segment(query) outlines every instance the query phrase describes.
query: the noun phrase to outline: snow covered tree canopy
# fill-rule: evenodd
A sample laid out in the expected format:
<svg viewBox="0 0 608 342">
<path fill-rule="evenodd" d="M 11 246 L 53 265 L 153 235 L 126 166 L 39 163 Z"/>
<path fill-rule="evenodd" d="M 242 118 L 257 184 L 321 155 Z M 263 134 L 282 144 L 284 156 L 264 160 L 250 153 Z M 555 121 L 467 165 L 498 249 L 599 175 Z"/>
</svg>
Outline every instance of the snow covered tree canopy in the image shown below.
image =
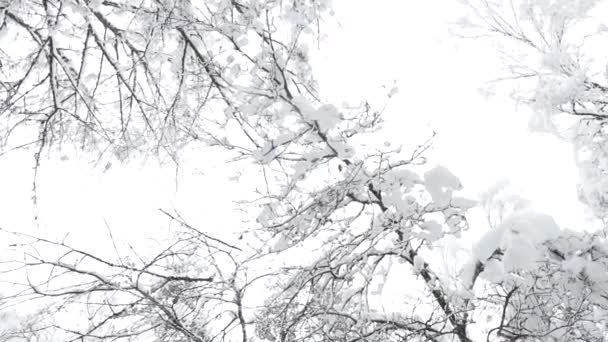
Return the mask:
<svg viewBox="0 0 608 342">
<path fill-rule="evenodd" d="M 35 146 L 36 168 L 44 149 L 71 143 L 97 154 L 109 152 L 126 162 L 132 153 L 164 153 L 173 156 L 192 141 L 222 148 L 226 158 L 246 166 L 248 176 L 258 184 L 254 197 L 236 198 L 242 210 L 255 214 L 234 236 L 193 226 L 176 212 L 162 209 L 162 214 L 173 222 L 171 239 L 159 241 L 158 250 L 143 256 L 135 251 L 105 251 L 84 249 L 68 239 L 54 240 L 0 227 L 16 257 L 0 264 L 12 287 L 3 289 L 0 313 L 19 317 L 0 327 L 1 340 L 75 341 L 449 341 L 506 340 L 604 341 L 606 337 L 608 246 L 603 236 L 560 229 L 551 217 L 514 203 L 497 190 L 482 200 L 488 211 L 506 207 L 457 263 L 457 272 L 447 272 L 439 257 L 470 229 L 466 214 L 477 202 L 458 195 L 462 182 L 444 166 L 425 166 L 423 155 L 432 141 L 413 147 L 368 144 L 381 132 L 381 114 L 366 102 L 354 109 L 325 102 L 315 81 L 307 49 L 319 36 L 329 5 L 328 1 L 102 1 L 70 0 L 12 1 L 0 4 L 0 79 L 2 100 L 0 115 L 4 149 Z M 473 12 L 488 27 L 539 51 L 561 45 L 564 28 L 593 4 L 539 1 L 521 4 L 527 27 L 535 28 L 534 40 L 502 18 L 500 5 L 483 1 Z M 544 79 L 545 71 L 534 75 L 541 85 L 530 102 L 580 115 L 588 122 L 603 122 L 599 99 L 569 103 L 552 97 L 562 78 L 574 72 L 557 64 L 561 56 L 544 66 L 555 75 Z M 584 79 L 561 93 L 594 84 Z M 601 175 L 603 168 L 592 163 L 585 167 Z M 593 105 L 597 115 L 579 114 Z"/>
<path fill-rule="evenodd" d="M 223 145 L 227 129 L 240 130 L 239 142 L 248 150 L 260 148 L 274 131 L 258 129 L 267 121 L 277 126 L 279 120 L 270 120 L 285 108 L 278 105 L 302 95 L 315 100 L 315 84 L 309 71 L 306 42 L 314 42 L 320 13 L 327 9 L 327 1 L 153 1 L 105 1 L 73 0 L 10 1 L 0 4 L 1 107 L 3 146 L 36 145 L 40 150 L 54 143 L 70 142 L 94 151 L 114 153 L 120 160 L 137 151 L 175 153 L 188 141 L 199 140 Z M 291 137 L 282 135 L 281 145 L 287 143 Z M 32 128 L 38 133 L 32 136 Z"/>
<path fill-rule="evenodd" d="M 473 1 L 467 1 L 472 13 L 464 23 L 467 28 L 465 34 L 488 37 L 498 44 L 505 66 L 504 78 L 514 91 L 515 99 L 529 105 L 535 114 L 530 123 L 532 128 L 556 134 L 573 142 L 576 157 L 580 167 L 580 196 L 602 219 L 607 214 L 608 185 L 606 175 L 608 166 L 605 124 L 608 118 L 606 99 L 608 92 L 608 56 L 605 48 L 608 36 L 608 28 L 605 15 L 607 8 L 605 2 L 593 0 L 501 1 Z"/>
<path fill-rule="evenodd" d="M 606 3 L 601 1 L 564 1 L 560 0 L 536 1 L 466 1 L 470 14 L 463 22 L 465 35 L 488 38 L 484 42 L 492 42 L 497 47 L 505 67 L 500 84 L 510 90 L 517 102 L 526 104 L 534 112 L 530 124 L 533 129 L 555 134 L 572 142 L 575 157 L 580 169 L 580 197 L 593 211 L 597 218 L 605 222 L 608 207 L 606 200 L 608 192 L 606 172 L 606 125 L 608 118 L 605 99 L 608 89 L 606 46 Z M 517 334 L 511 328 L 501 331 L 508 336 L 563 340 L 602 341 L 607 338 L 603 313 L 607 305 L 606 250 L 605 226 L 597 232 L 587 227 L 573 227 L 586 233 L 564 230 L 546 229 L 547 225 L 537 220 L 522 219 L 517 215 L 512 215 L 481 240 L 477 250 L 487 256 L 491 251 L 486 247 L 497 242 L 517 246 L 517 254 L 502 254 L 500 267 L 493 266 L 501 277 L 514 265 L 524 266 L 519 280 L 531 286 L 535 304 L 525 302 L 530 298 L 515 298 L 521 289 L 514 292 L 505 291 L 509 301 L 524 300 L 524 304 L 511 319 L 518 321 Z M 546 253 L 540 267 L 529 263 L 530 258 L 538 260 L 539 250 L 530 246 L 542 236 Z M 534 222 L 535 227 L 545 226 L 540 236 L 522 227 Z M 577 328 L 559 329 L 569 325 L 568 315 L 581 319 Z M 527 331 L 551 331 L 551 325 L 557 334 L 538 335 L 521 333 Z M 510 237 L 504 235 L 509 226 L 518 227 Z M 491 264 L 485 266 L 487 272 Z"/>
</svg>

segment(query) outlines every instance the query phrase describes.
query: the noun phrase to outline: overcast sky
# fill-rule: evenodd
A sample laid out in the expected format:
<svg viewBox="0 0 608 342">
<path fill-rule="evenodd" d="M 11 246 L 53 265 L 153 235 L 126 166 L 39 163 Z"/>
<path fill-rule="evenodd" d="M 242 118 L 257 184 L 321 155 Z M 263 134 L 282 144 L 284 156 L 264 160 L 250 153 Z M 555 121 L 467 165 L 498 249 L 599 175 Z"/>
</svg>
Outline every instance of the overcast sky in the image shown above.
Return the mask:
<svg viewBox="0 0 608 342">
<path fill-rule="evenodd" d="M 517 111 L 510 100 L 497 96 L 486 99 L 480 90 L 499 66 L 490 48 L 483 48 L 483 42 L 465 41 L 449 36 L 450 22 L 458 20 L 457 1 L 427 1 L 377 0 L 372 2 L 340 0 L 335 2 L 335 16 L 325 25 L 327 37 L 320 50 L 311 47 L 311 53 L 316 54 L 314 70 L 320 82 L 324 96 L 337 102 L 348 101 L 357 102 L 379 94 L 383 84 L 391 87 L 395 79 L 400 91 L 392 100 L 387 112 L 386 139 L 409 146 L 421 143 L 433 130 L 438 133 L 433 149 L 429 154 L 429 162 L 443 164 L 460 177 L 467 194 L 474 196 L 501 180 L 507 179 L 540 209 L 552 214 L 562 226 L 580 229 L 585 222 L 583 209 L 576 197 L 576 171 L 570 146 L 554 137 L 529 132 L 527 112 Z M 0 223 L 5 229 L 70 232 L 74 239 L 99 246 L 107 237 L 106 223 L 126 239 L 137 239 L 156 236 L 167 223 L 156 212 L 157 208 L 178 208 L 190 222 L 207 230 L 238 223 L 239 217 L 230 211 L 232 197 L 238 190 L 238 184 L 227 185 L 223 165 L 215 165 L 207 157 L 183 168 L 179 174 L 177 192 L 173 166 L 159 167 L 153 162 L 135 161 L 128 165 L 98 165 L 89 157 L 44 162 L 40 180 L 40 220 L 34 224 L 31 198 L 33 157 L 31 151 L 14 153 L 0 157 L 0 206 L 3 210 Z"/>
<path fill-rule="evenodd" d="M 431 129 L 438 133 L 430 161 L 443 164 L 460 177 L 468 194 L 476 195 L 499 181 L 506 179 L 539 209 L 551 212 L 564 227 L 579 228 L 586 223 L 583 206 L 578 202 L 576 190 L 577 170 L 573 160 L 571 146 L 553 136 L 530 132 L 528 125 L 530 115 L 525 108 L 517 109 L 512 101 L 505 96 L 486 97 L 490 82 L 499 74 L 500 62 L 488 41 L 457 39 L 450 32 L 463 13 L 458 1 L 434 1 L 412 2 L 393 0 L 378 0 L 371 6 L 367 2 L 342 0 L 335 3 L 336 19 L 341 27 L 332 33 L 323 49 L 324 65 L 316 69 L 320 78 L 333 93 L 352 100 L 370 93 L 381 84 L 397 78 L 400 91 L 390 106 L 387 126 L 396 140 L 403 140 L 411 136 L 419 139 Z"/>
</svg>

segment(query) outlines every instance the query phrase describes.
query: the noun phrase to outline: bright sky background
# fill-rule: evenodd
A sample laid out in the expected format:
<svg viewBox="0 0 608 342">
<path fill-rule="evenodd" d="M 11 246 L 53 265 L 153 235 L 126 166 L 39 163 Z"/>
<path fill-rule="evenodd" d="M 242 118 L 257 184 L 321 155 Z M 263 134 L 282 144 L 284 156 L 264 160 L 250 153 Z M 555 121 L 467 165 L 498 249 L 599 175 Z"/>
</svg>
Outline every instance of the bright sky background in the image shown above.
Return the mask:
<svg viewBox="0 0 608 342">
<path fill-rule="evenodd" d="M 412 2 L 393 0 L 377 0 L 372 7 L 363 1 L 336 1 L 337 20 L 342 27 L 332 33 L 323 49 L 326 64 L 317 69 L 321 81 L 338 96 L 354 100 L 362 98 L 382 84 L 390 84 L 391 79 L 397 79 L 400 91 L 391 104 L 387 127 L 396 141 L 412 144 L 419 143 L 430 129 L 439 133 L 429 160 L 445 165 L 462 180 L 466 193 L 474 196 L 501 180 L 506 179 L 539 209 L 550 212 L 562 226 L 579 229 L 586 223 L 583 205 L 578 202 L 576 188 L 577 172 L 570 145 L 553 136 L 530 132 L 528 126 L 529 114 L 521 107 L 519 113 L 510 99 L 500 96 L 486 97 L 483 90 L 499 71 L 500 63 L 488 42 L 458 39 L 451 35 L 452 23 L 458 21 L 462 12 L 459 1 L 426 1 Z M 403 141 L 410 136 L 416 136 L 413 141 Z"/>
<path fill-rule="evenodd" d="M 499 97 L 485 98 L 480 90 L 499 66 L 491 50 L 483 42 L 465 41 L 450 36 L 448 22 L 459 19 L 456 0 L 428 1 L 378 0 L 372 1 L 336 0 L 335 5 L 336 16 L 326 24 L 327 37 L 313 68 L 321 84 L 323 96 L 339 102 L 346 100 L 358 102 L 379 91 L 382 84 L 392 88 L 392 80 L 397 79 L 399 91 L 387 109 L 386 139 L 411 147 L 424 141 L 434 129 L 438 134 L 433 150 L 428 154 L 430 162 L 445 165 L 462 180 L 467 194 L 474 196 L 501 180 L 507 179 L 540 209 L 554 216 L 563 227 L 579 229 L 585 224 L 583 207 L 578 202 L 576 192 L 577 173 L 570 146 L 554 137 L 529 132 L 527 113 L 517 112 L 511 100 Z M 214 165 L 205 153 L 197 152 L 201 161 L 181 169 L 176 193 L 175 170 L 172 166 L 158 167 L 155 162 L 135 161 L 128 165 L 113 165 L 105 172 L 105 165 L 96 165 L 91 157 L 44 162 L 40 179 L 40 219 L 34 224 L 32 202 L 32 151 L 8 154 L 0 157 L 0 226 L 7 229 L 40 233 L 70 231 L 70 239 L 106 252 L 111 251 L 106 222 L 122 242 L 140 240 L 142 244 L 155 245 L 151 238 L 166 233 L 167 220 L 157 213 L 157 208 L 178 209 L 189 222 L 198 227 L 219 232 L 239 223 L 239 216 L 230 210 L 233 197 L 239 190 L 239 183 L 227 183 L 223 165 Z"/>
</svg>

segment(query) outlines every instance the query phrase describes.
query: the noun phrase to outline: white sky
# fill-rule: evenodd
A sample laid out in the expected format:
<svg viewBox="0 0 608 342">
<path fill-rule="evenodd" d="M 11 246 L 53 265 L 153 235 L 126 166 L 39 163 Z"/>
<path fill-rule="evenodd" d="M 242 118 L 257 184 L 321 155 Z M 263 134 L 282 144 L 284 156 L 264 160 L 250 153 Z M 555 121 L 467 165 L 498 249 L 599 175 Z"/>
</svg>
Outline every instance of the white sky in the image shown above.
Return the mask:
<svg viewBox="0 0 608 342">
<path fill-rule="evenodd" d="M 431 129 L 438 133 L 430 161 L 443 164 L 462 179 L 467 194 L 475 195 L 505 178 L 537 207 L 551 213 L 562 226 L 577 228 L 586 223 L 583 206 L 578 202 L 576 190 L 577 171 L 570 145 L 553 136 L 530 132 L 528 128 L 528 115 L 523 107 L 519 113 L 510 99 L 498 96 L 487 98 L 482 95 L 484 84 L 496 75 L 500 66 L 496 55 L 487 42 L 454 38 L 449 32 L 452 27 L 448 23 L 457 21 L 460 17 L 459 1 L 422 1 L 376 0 L 373 6 L 360 1 L 336 1 L 337 20 L 342 28 L 331 34 L 324 49 L 325 64 L 317 69 L 320 81 L 341 98 L 359 100 L 382 84 L 390 84 L 391 79 L 397 79 L 400 90 L 391 105 L 387 125 L 392 136 L 408 145 L 419 143 Z M 404 140 L 411 136 L 416 136 L 410 141 Z"/>
<path fill-rule="evenodd" d="M 553 215 L 563 227 L 580 228 L 584 223 L 584 212 L 576 197 L 576 170 L 569 145 L 553 137 L 529 133 L 526 113 L 515 111 L 513 103 L 500 97 L 485 99 L 478 90 L 499 67 L 492 52 L 479 42 L 465 42 L 449 36 L 447 22 L 458 19 L 457 0 L 430 1 L 376 0 L 372 2 L 336 0 L 334 21 L 329 21 L 326 31 L 328 38 L 322 45 L 321 56 L 315 60 L 315 71 L 326 97 L 338 101 L 349 100 L 357 102 L 378 92 L 382 84 L 392 87 L 392 80 L 397 78 L 399 90 L 387 111 L 386 135 L 389 140 L 409 146 L 421 143 L 434 129 L 438 134 L 434 147 L 428 155 L 431 163 L 442 163 L 461 178 L 467 194 L 475 195 L 503 179 L 508 179 L 541 209 Z M 14 153 L 0 158 L 0 226 L 10 230 L 45 232 L 71 232 L 71 239 L 107 252 L 110 248 L 105 221 L 122 242 L 139 240 L 153 245 L 153 241 L 141 238 L 158 236 L 168 222 L 157 213 L 158 208 L 177 209 L 195 226 L 220 232 L 227 226 L 238 224 L 239 216 L 230 211 L 232 196 L 239 191 L 239 184 L 227 185 L 223 168 L 204 159 L 182 170 L 177 193 L 173 167 L 160 168 L 153 163 L 135 162 L 129 165 L 114 165 L 104 173 L 104 165 L 94 165 L 91 157 L 44 163 L 40 180 L 40 219 L 36 225 L 32 220 L 32 151 Z M 204 178 L 196 168 L 203 168 Z"/>
</svg>

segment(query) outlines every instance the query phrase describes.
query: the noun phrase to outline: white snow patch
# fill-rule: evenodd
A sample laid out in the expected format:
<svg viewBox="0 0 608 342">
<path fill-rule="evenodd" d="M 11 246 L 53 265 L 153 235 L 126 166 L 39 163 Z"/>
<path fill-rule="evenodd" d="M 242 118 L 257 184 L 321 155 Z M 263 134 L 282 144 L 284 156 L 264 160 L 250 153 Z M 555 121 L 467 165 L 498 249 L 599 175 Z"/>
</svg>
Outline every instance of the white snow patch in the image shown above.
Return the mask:
<svg viewBox="0 0 608 342">
<path fill-rule="evenodd" d="M 522 269 L 528 269 L 540 256 L 539 250 L 528 240 L 522 236 L 511 236 L 508 247 L 503 257 L 504 270 L 511 271 Z"/>
<path fill-rule="evenodd" d="M 440 166 L 436 166 L 424 174 L 425 186 L 430 195 L 437 206 L 447 206 L 451 200 L 453 191 L 463 189 L 459 179 L 449 171 L 446 167 Z"/>
</svg>

